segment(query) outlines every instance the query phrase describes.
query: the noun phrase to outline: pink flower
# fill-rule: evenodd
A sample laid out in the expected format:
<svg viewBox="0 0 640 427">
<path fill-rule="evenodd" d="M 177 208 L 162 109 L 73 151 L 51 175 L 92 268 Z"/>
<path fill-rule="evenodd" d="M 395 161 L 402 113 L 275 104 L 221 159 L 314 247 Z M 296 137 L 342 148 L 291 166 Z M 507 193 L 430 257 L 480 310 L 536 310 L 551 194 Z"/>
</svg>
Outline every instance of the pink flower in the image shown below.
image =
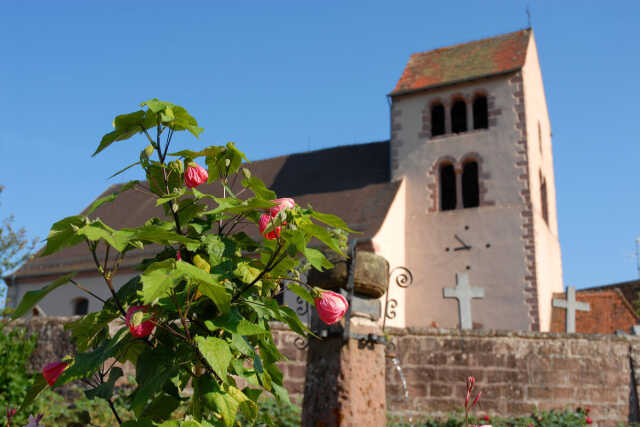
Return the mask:
<svg viewBox="0 0 640 427">
<path fill-rule="evenodd" d="M 155 326 L 151 320 L 146 320 L 136 324 L 135 320 L 132 318 L 137 311 L 147 312 L 146 306 L 132 306 L 127 310 L 126 319 L 126 323 L 129 328 L 132 335 L 137 338 L 142 338 L 147 336 L 151 334 Z"/>
<path fill-rule="evenodd" d="M 45 379 L 50 386 L 54 385 L 59 377 L 69 364 L 65 362 L 57 361 L 59 362 L 53 362 L 46 365 L 42 370 L 42 374 Z"/>
<path fill-rule="evenodd" d="M 278 198 L 280 199 L 271 200 L 272 203 L 277 203 L 278 205 L 270 208 L 270 216 L 275 217 L 281 210 L 286 209 L 290 209 L 295 207 L 295 201 L 291 198 Z"/>
<path fill-rule="evenodd" d="M 589 417 L 586 417 L 586 421 L 585 419 L 586 424 L 592 424 L 593 420 Z"/>
<path fill-rule="evenodd" d="M 185 183 L 187 187 L 192 188 L 196 187 L 201 184 L 206 182 L 208 178 L 208 173 L 206 169 L 194 162 L 190 162 L 187 166 L 184 175 Z"/>
<path fill-rule="evenodd" d="M 259 225 L 259 229 L 261 234 L 265 235 L 266 239 L 273 240 L 278 238 L 280 234 L 281 228 L 280 226 L 275 227 L 273 230 L 265 234 L 264 233 L 271 221 L 272 217 L 268 214 L 264 214 L 260 216 Z"/>
<path fill-rule="evenodd" d="M 315 299 L 315 303 L 316 309 L 321 320 L 328 325 L 338 322 L 343 317 L 349 308 L 347 300 L 341 295 L 331 291 L 322 291 L 321 298 Z"/>
<path fill-rule="evenodd" d="M 490 422 L 490 418 L 489 416 L 485 414 L 482 418 L 483 422 L 484 421 Z"/>
</svg>

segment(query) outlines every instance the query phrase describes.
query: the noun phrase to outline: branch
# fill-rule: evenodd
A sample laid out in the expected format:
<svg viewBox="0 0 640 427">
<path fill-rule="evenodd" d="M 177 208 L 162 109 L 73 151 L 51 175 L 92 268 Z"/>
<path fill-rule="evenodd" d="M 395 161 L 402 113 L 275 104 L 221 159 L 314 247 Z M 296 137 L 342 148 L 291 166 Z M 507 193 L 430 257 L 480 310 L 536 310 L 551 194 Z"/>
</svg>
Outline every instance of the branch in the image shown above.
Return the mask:
<svg viewBox="0 0 640 427">
<path fill-rule="evenodd" d="M 280 258 L 277 262 L 273 263 L 275 259 L 283 247 L 279 242 L 277 249 L 272 255 L 265 268 L 253 281 L 245 286 L 235 295 L 231 298 L 231 303 L 235 302 L 242 294 L 250 288 L 256 283 L 266 274 L 275 268 L 275 266 L 281 262 L 284 257 Z"/>
<path fill-rule="evenodd" d="M 92 296 L 103 303 L 104 304 L 106 304 L 106 301 L 92 292 L 82 286 L 72 279 L 70 279 L 70 282 L 83 291 Z"/>
</svg>

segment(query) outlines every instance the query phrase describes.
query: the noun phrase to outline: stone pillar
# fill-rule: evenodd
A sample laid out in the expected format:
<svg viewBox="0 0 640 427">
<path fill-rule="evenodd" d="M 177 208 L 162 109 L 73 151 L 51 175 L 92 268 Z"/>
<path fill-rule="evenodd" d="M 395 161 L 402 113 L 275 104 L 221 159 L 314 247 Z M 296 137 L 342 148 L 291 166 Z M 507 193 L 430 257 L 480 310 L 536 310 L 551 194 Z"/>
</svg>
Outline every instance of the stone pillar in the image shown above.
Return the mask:
<svg viewBox="0 0 640 427">
<path fill-rule="evenodd" d="M 379 341 L 383 334 L 378 322 L 381 308 L 374 289 L 386 289 L 388 282 L 388 264 L 385 259 L 371 253 L 359 252 L 356 261 L 354 278 L 355 286 L 350 323 L 345 318 L 340 323 L 328 326 L 323 324 L 313 313 L 312 329 L 320 338 L 310 338 L 309 345 L 302 419 L 302 427 L 367 426 L 386 426 L 385 360 L 385 344 Z M 320 276 L 316 273 L 309 276 L 309 282 L 314 286 L 328 285 L 345 296 L 348 272 L 348 266 L 333 262 L 337 268 Z"/>
</svg>

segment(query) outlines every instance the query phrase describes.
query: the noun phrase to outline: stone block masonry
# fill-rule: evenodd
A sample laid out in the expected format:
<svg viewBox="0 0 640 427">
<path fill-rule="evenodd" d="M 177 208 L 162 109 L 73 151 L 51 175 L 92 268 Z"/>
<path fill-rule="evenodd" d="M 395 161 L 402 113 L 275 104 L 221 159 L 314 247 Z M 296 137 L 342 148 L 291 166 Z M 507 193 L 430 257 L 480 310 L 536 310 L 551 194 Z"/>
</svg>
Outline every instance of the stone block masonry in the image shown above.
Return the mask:
<svg viewBox="0 0 640 427">
<path fill-rule="evenodd" d="M 614 426 L 638 419 L 638 386 L 640 382 L 640 338 L 632 336 L 570 334 L 440 329 L 408 328 L 388 330 L 395 351 L 387 351 L 386 368 L 386 391 L 387 411 L 394 415 L 407 417 L 412 414 L 414 420 L 430 416 L 444 416 L 452 411 L 461 410 L 464 399 L 466 376 L 473 375 L 477 378 L 476 389 L 483 392 L 476 414 L 503 415 L 529 415 L 534 408 L 542 410 L 589 407 L 596 426 Z M 64 323 L 75 318 L 37 318 L 30 320 L 21 320 L 12 324 L 39 334 L 38 346 L 29 364 L 33 371 L 38 371 L 47 363 L 74 352 L 67 333 L 64 329 Z M 296 347 L 297 335 L 281 324 L 272 324 L 272 330 L 278 348 L 289 359 L 279 364 L 284 376 L 284 384 L 294 400 L 301 404 L 305 386 L 307 350 Z M 393 354 L 397 358 L 407 381 L 409 399 L 405 400 L 401 380 L 391 360 Z"/>
<path fill-rule="evenodd" d="M 464 401 L 466 376 L 476 376 L 476 388 L 483 393 L 476 413 L 505 416 L 532 414 L 532 410 L 569 409 L 574 410 L 578 407 L 589 407 L 596 426 L 612 426 L 638 418 L 636 380 L 640 343 L 640 339 L 628 336 L 536 333 L 532 332 L 468 331 L 409 328 L 390 331 L 396 354 L 406 379 L 409 399 L 404 399 L 401 380 L 390 358 L 386 362 L 387 408 L 393 415 L 404 417 L 413 416 L 414 420 L 429 416 L 445 416 L 452 411 L 461 410 Z"/>
</svg>

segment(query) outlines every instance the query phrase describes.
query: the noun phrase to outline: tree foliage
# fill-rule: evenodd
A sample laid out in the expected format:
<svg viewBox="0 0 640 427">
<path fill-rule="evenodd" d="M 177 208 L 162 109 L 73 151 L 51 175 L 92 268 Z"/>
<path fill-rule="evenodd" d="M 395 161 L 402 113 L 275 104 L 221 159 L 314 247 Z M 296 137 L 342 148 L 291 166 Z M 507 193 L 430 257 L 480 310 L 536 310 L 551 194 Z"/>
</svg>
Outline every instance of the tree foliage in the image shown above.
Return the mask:
<svg viewBox="0 0 640 427">
<path fill-rule="evenodd" d="M 27 234 L 25 228 L 16 229 L 13 224 L 15 219 L 12 215 L 2 220 L 0 227 L 0 278 L 13 270 L 31 257 L 37 241 L 37 237 L 31 240 L 27 239 Z M 0 184 L 0 196 L 5 187 Z"/>
<path fill-rule="evenodd" d="M 275 344 L 271 331 L 271 322 L 283 322 L 299 334 L 310 333 L 294 311 L 278 303 L 276 297 L 289 279 L 299 281 L 295 293 L 312 302 L 320 292 L 300 281 L 300 269 L 311 267 L 321 269 L 333 267 L 321 251 L 309 246 L 313 240 L 342 255 L 348 227 L 340 218 L 298 206 L 281 210 L 272 216 L 259 241 L 239 230 L 238 226 L 258 228 L 259 218 L 273 207 L 276 194 L 251 174 L 245 155 L 232 144 L 170 153 L 169 148 L 175 132 L 186 131 L 197 137 L 202 131 L 197 122 L 183 107 L 155 99 L 140 104 L 143 109 L 115 117 L 114 130 L 102 137 L 94 156 L 114 143 L 142 134 L 148 144 L 136 162 L 146 175 L 146 183 L 131 182 L 121 187 L 119 191 L 95 202 L 93 208 L 105 203 L 118 203 L 118 194 L 140 185 L 153 194 L 165 215 L 148 219 L 141 227 L 117 229 L 99 219 L 81 215 L 66 218 L 53 224 L 43 255 L 51 254 L 70 246 L 86 243 L 111 295 L 100 312 L 92 313 L 68 325 L 79 354 L 67 358 L 69 366 L 54 383 L 56 387 L 79 380 L 89 385 L 87 396 L 111 401 L 114 396 L 114 382 L 120 374 L 109 360 L 130 361 L 136 365 L 136 387 L 126 397 L 133 419 L 121 419 L 114 408 L 118 422 L 127 426 L 232 426 L 240 416 L 245 426 L 260 422 L 272 426 L 272 421 L 258 410 L 258 400 L 264 391 L 286 405 L 289 400 L 277 362 L 284 359 Z M 117 291 L 112 282 L 124 257 L 132 251 L 149 245 L 160 248 L 154 257 L 144 260 L 139 267 L 140 273 Z M 213 194 L 186 187 L 183 176 L 185 167 L 195 160 L 207 165 L 209 183 L 215 183 Z M 69 274 L 24 298 L 18 316 L 58 286 L 83 286 Z M 135 338 L 128 330 L 124 317 L 129 309 L 141 305 L 146 307 L 134 316 L 136 324 L 152 321 L 156 328 L 150 336 Z M 25 400 L 25 405 L 48 385 L 39 377 Z M 176 407 L 188 405 L 187 415 L 180 420 L 171 419 Z M 113 333 L 107 325 L 115 321 L 123 325 Z M 243 189 L 231 188 L 235 179 L 239 181 Z"/>
</svg>

